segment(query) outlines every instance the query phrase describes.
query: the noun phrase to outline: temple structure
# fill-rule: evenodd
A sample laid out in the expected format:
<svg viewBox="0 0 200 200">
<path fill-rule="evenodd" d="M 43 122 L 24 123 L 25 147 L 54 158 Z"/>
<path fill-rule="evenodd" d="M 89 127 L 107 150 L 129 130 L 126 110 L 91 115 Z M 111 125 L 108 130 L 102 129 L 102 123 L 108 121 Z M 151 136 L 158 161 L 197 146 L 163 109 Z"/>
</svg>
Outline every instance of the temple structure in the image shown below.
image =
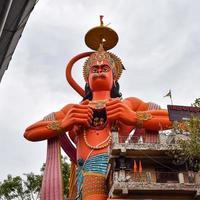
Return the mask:
<svg viewBox="0 0 200 200">
<path fill-rule="evenodd" d="M 200 199 L 200 173 L 193 171 L 187 169 L 185 163 L 179 163 L 179 165 L 175 164 L 171 156 L 175 150 L 181 149 L 177 142 L 179 138 L 177 135 L 173 135 L 160 132 L 156 140 L 151 138 L 148 134 L 143 133 L 143 135 L 126 138 L 120 137 L 117 132 L 113 132 L 113 141 L 110 147 L 109 168 L 110 170 L 108 176 L 109 198 L 112 199 L 138 199 L 158 200 L 162 199 L 171 200 L 180 199 L 185 200 L 196 199 Z M 188 139 L 188 136 L 180 136 L 184 139 Z"/>
<path fill-rule="evenodd" d="M 138 129 L 127 137 L 126 138 L 119 136 L 117 132 L 112 132 L 112 144 L 110 147 L 109 168 L 110 170 L 108 176 L 109 198 L 114 199 L 153 199 L 151 200 L 169 199 L 173 200 L 178 199 L 200 199 L 200 175 L 197 160 L 195 162 L 188 164 L 188 159 L 184 154 L 180 145 L 180 141 L 186 141 L 190 140 L 190 132 L 183 128 L 184 123 L 192 117 L 200 118 L 200 108 L 198 107 L 172 105 L 168 105 L 169 118 L 180 126 L 181 124 L 181 134 L 179 134 L 173 130 L 163 131 L 159 131 L 158 137 L 152 137 L 152 134 L 143 129 Z"/>
</svg>

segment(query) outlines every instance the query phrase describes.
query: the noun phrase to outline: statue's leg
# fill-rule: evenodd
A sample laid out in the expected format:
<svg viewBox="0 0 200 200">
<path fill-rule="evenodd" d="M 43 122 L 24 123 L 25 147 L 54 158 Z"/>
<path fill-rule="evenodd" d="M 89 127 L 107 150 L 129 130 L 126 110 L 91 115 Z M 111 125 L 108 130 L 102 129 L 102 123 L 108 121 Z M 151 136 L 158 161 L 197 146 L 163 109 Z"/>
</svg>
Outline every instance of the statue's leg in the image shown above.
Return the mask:
<svg viewBox="0 0 200 200">
<path fill-rule="evenodd" d="M 83 200 L 107 200 L 107 196 L 108 192 L 107 190 L 106 179 L 105 175 L 104 175 L 97 173 L 92 173 L 88 172 L 90 173 L 85 173 L 84 175 L 82 189 Z"/>
</svg>

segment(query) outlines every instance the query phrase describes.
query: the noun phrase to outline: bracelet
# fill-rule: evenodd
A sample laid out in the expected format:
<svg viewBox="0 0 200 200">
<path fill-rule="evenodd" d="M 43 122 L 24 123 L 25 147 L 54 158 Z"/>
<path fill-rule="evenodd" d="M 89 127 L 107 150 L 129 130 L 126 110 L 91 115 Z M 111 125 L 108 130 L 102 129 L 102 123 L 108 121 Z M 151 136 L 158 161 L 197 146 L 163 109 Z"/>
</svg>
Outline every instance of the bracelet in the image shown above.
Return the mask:
<svg viewBox="0 0 200 200">
<path fill-rule="evenodd" d="M 136 127 L 138 128 L 142 128 L 143 126 L 143 122 L 148 120 L 152 119 L 152 117 L 151 113 L 147 112 L 138 111 L 140 112 L 136 112 Z"/>
<path fill-rule="evenodd" d="M 62 130 L 61 126 L 60 128 L 61 122 L 56 120 L 51 122 L 46 126 L 48 128 L 46 129 L 57 131 L 61 131 Z"/>
<path fill-rule="evenodd" d="M 136 116 L 137 120 L 144 121 L 146 121 L 152 118 L 152 117 L 151 113 L 147 112 L 143 112 L 139 111 L 141 112 L 136 112 Z"/>
</svg>

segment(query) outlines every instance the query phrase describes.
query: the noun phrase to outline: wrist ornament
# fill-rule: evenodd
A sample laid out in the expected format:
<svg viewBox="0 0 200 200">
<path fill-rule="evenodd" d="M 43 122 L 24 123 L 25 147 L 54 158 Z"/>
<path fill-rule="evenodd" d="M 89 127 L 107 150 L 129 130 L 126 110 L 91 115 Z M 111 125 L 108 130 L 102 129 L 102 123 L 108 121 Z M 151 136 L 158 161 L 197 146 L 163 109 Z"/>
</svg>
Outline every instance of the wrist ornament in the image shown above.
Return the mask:
<svg viewBox="0 0 200 200">
<path fill-rule="evenodd" d="M 55 120 L 51 122 L 46 126 L 48 128 L 46 129 L 57 131 L 62 131 L 62 128 L 60 127 L 61 123 L 61 121 Z"/>
<path fill-rule="evenodd" d="M 138 128 L 142 128 L 143 126 L 143 122 L 148 120 L 152 119 L 152 116 L 150 112 L 138 111 L 140 112 L 136 112 L 136 127 Z"/>
</svg>

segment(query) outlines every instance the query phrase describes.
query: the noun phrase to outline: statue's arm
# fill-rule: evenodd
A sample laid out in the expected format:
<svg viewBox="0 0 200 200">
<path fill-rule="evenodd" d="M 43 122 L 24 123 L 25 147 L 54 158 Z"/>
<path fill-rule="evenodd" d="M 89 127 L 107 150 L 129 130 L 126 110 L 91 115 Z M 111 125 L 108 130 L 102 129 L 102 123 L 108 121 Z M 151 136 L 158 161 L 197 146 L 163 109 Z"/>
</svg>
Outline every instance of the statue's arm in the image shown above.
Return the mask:
<svg viewBox="0 0 200 200">
<path fill-rule="evenodd" d="M 39 141 L 52 138 L 59 135 L 60 133 L 65 132 L 65 131 L 60 128 L 59 127 L 66 114 L 72 106 L 72 104 L 69 104 L 59 111 L 53 113 L 54 115 L 55 120 L 41 120 L 37 122 L 26 128 L 24 135 L 24 136 L 27 140 L 34 141 Z M 54 126 L 57 122 L 57 129 L 55 128 L 50 128 L 52 124 L 53 121 L 55 121 Z"/>
<path fill-rule="evenodd" d="M 120 99 L 116 99 L 107 103 L 106 105 L 107 115 L 108 120 L 112 121 L 116 121 L 117 120 L 126 125 L 136 127 L 142 127 L 149 130 L 153 130 L 156 131 L 168 129 L 171 127 L 171 123 L 169 120 L 168 113 L 167 111 L 162 109 L 154 110 L 148 110 L 149 105 L 138 98 L 131 97 L 121 101 Z"/>
<path fill-rule="evenodd" d="M 127 103 L 136 114 L 136 126 L 141 126 L 148 130 L 155 130 L 153 131 L 165 130 L 171 128 L 172 125 L 170 120 L 169 119 L 168 113 L 167 110 L 159 108 L 160 109 L 152 110 L 148 110 L 149 104 L 150 103 L 146 103 L 139 99 L 135 98 L 128 98 L 125 100 L 125 104 L 127 101 Z"/>
<path fill-rule="evenodd" d="M 62 133 L 65 132 L 71 131 L 73 129 L 74 125 L 78 125 L 86 127 L 89 127 L 92 120 L 93 113 L 92 109 L 88 106 L 89 101 L 85 101 L 80 104 L 69 104 L 59 111 L 54 113 L 55 119 L 56 120 L 42 120 L 33 124 L 26 129 L 24 135 L 25 138 L 31 141 L 39 141 L 51 138 L 57 136 Z M 72 135 L 69 136 L 72 137 Z"/>
</svg>

